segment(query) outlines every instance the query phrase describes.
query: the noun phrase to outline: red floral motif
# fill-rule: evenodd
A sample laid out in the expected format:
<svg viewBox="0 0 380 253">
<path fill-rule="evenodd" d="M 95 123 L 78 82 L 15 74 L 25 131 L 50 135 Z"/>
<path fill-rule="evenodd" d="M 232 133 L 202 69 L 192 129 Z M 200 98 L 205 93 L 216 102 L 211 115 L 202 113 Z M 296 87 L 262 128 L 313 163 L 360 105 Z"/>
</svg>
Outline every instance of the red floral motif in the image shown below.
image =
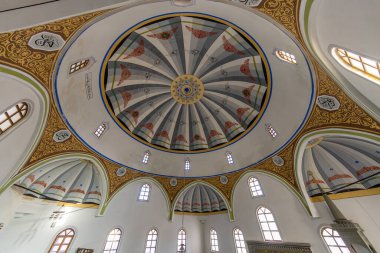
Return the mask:
<svg viewBox="0 0 380 253">
<path fill-rule="evenodd" d="M 149 130 L 150 130 L 150 131 L 153 135 L 153 130 L 154 126 L 153 123 L 149 122 L 145 124 L 144 127 Z"/>
<path fill-rule="evenodd" d="M 85 192 L 81 189 L 72 189 L 68 192 L 71 193 L 78 193 L 85 194 Z"/>
<path fill-rule="evenodd" d="M 347 178 L 352 178 L 350 175 L 346 174 L 338 174 L 334 175 L 328 178 L 328 181 L 331 182 L 338 179 Z"/>
<path fill-rule="evenodd" d="M 251 101 L 251 97 L 252 91 L 255 86 L 256 85 L 253 85 L 247 88 L 243 89 L 242 93 L 245 98 L 245 100 L 246 98 L 249 104 L 253 103 Z"/>
<path fill-rule="evenodd" d="M 254 78 L 251 73 L 249 65 L 249 59 L 246 59 L 243 63 L 240 68 L 240 72 L 249 77 L 252 82 L 254 82 Z"/>
<path fill-rule="evenodd" d="M 138 47 L 133 50 L 133 51 L 123 58 L 124 59 L 128 59 L 134 57 L 138 57 L 144 54 L 145 50 L 144 45 L 144 41 L 142 40 L 140 40 L 139 45 Z"/>
<path fill-rule="evenodd" d="M 59 190 L 65 192 L 66 192 L 66 188 L 62 187 L 64 186 L 57 185 L 53 185 L 49 188 L 52 189 L 54 189 Z"/>
<path fill-rule="evenodd" d="M 26 178 L 28 179 L 32 182 L 34 182 L 35 178 L 35 176 L 34 175 L 30 175 Z"/>
<path fill-rule="evenodd" d="M 91 191 L 87 193 L 89 194 L 88 195 L 92 194 L 101 196 L 102 194 L 98 191 Z"/>
<path fill-rule="evenodd" d="M 171 39 L 174 34 L 178 29 L 178 26 L 171 29 L 172 30 L 162 32 L 160 33 L 148 35 L 147 36 L 152 38 L 156 38 L 162 40 L 167 40 Z"/>
<path fill-rule="evenodd" d="M 205 142 L 207 141 L 201 136 L 197 134 L 195 135 L 194 135 L 193 139 L 191 141 L 192 143 L 196 141 L 200 141 Z"/>
<path fill-rule="evenodd" d="M 239 50 L 228 41 L 225 36 L 222 37 L 223 40 L 223 44 L 225 51 L 233 53 L 239 55 L 244 55 L 244 53 L 243 52 Z"/>
<path fill-rule="evenodd" d="M 224 133 L 226 133 L 231 127 L 239 125 L 238 123 L 229 121 L 226 121 L 225 124 Z"/>
<path fill-rule="evenodd" d="M 191 32 L 193 36 L 199 39 L 200 39 L 211 36 L 217 34 L 217 32 L 209 32 L 193 28 L 192 27 L 186 26 L 187 29 Z"/>
<path fill-rule="evenodd" d="M 47 185 L 48 184 L 44 181 L 36 181 L 34 184 L 40 185 L 44 187 L 45 189 Z"/>
<path fill-rule="evenodd" d="M 166 138 L 169 142 L 170 140 L 170 138 L 168 132 L 165 130 L 162 131 L 156 134 L 157 137 L 161 137 Z"/>
<path fill-rule="evenodd" d="M 178 135 L 174 140 L 175 142 L 180 141 L 178 142 L 183 142 L 188 143 L 188 142 L 184 136 L 182 135 Z"/>
<path fill-rule="evenodd" d="M 120 63 L 121 71 L 121 76 L 119 81 L 117 85 L 118 86 L 126 80 L 131 76 L 131 73 L 125 65 L 121 64 Z"/>
<path fill-rule="evenodd" d="M 130 114 L 134 120 L 134 123 L 137 124 L 139 115 L 139 112 L 137 111 L 126 111 L 126 113 Z"/>
<path fill-rule="evenodd" d="M 312 179 L 306 182 L 306 184 L 307 186 L 311 184 L 324 184 L 326 183 L 322 180 L 318 179 Z"/>
<path fill-rule="evenodd" d="M 371 171 L 375 171 L 380 170 L 380 167 L 378 166 L 371 166 L 367 167 L 364 167 L 355 173 L 359 176 L 361 176 L 361 175 Z"/>
<path fill-rule="evenodd" d="M 214 137 L 218 136 L 222 136 L 222 134 L 215 130 L 211 130 L 209 136 L 208 135 L 208 140 L 209 140 Z"/>
<path fill-rule="evenodd" d="M 122 97 L 124 102 L 124 108 L 126 108 L 126 105 L 127 107 L 129 101 L 131 100 L 132 96 L 133 95 L 129 92 L 127 91 L 122 93 Z"/>
<path fill-rule="evenodd" d="M 237 114 L 238 117 L 240 122 L 242 122 L 242 118 L 246 112 L 250 110 L 250 108 L 239 108 L 236 110 Z"/>
</svg>

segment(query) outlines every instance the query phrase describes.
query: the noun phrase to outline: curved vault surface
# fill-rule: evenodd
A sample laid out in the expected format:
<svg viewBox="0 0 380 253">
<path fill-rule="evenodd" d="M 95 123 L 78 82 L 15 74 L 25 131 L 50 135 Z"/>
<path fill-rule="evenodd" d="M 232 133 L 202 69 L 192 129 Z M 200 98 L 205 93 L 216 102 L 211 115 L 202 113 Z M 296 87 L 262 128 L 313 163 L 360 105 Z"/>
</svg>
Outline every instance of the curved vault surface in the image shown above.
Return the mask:
<svg viewBox="0 0 380 253">
<path fill-rule="evenodd" d="M 57 105 L 63 118 L 74 134 L 96 153 L 125 167 L 156 174 L 178 177 L 183 176 L 184 160 L 190 157 L 191 167 L 186 176 L 201 177 L 221 174 L 246 168 L 271 156 L 287 145 L 302 127 L 309 115 L 314 97 L 314 84 L 309 65 L 302 51 L 290 37 L 272 23 L 248 9 L 222 2 L 199 0 L 193 6 L 179 7 L 171 5 L 170 1 L 150 2 L 141 1 L 133 5 L 117 9 L 85 27 L 73 37 L 62 52 L 58 62 L 54 86 Z M 288 64 L 276 58 L 273 50 L 284 48 L 296 56 L 298 64 Z M 93 58 L 96 62 L 87 68 L 68 75 L 71 64 L 85 58 Z M 104 122 L 109 125 L 100 139 L 94 135 L 95 129 Z M 268 122 L 278 133 L 274 139 L 265 129 Z M 229 165 L 225 157 L 227 151 L 233 155 L 234 163 Z M 144 154 L 149 149 L 150 155 L 148 164 L 141 162 Z"/>
</svg>

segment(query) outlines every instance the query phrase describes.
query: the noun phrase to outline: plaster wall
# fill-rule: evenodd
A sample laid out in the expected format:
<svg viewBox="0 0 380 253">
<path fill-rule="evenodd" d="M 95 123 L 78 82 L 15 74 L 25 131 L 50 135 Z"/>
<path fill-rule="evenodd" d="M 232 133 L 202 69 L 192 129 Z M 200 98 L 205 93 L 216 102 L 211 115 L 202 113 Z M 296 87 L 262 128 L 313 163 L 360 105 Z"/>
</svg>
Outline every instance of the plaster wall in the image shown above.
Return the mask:
<svg viewBox="0 0 380 253">
<path fill-rule="evenodd" d="M 52 222 L 49 217 L 53 211 L 59 208 L 55 205 L 37 204 L 33 207 L 29 206 L 29 210 L 34 210 L 33 214 L 6 223 L 4 229 L 0 231 L 0 253 L 5 253 L 9 252 L 20 253 L 28 252 L 33 253 L 47 252 L 50 245 L 55 235 L 65 228 L 70 227 L 75 229 L 76 235 L 68 253 L 74 253 L 78 247 L 94 249 L 96 253 L 101 252 L 105 244 L 107 234 L 115 227 L 120 227 L 123 231 L 119 252 L 129 252 L 133 253 L 144 252 L 145 242 L 148 231 L 154 227 L 158 229 L 158 253 L 175 252 L 177 245 L 177 234 L 181 226 L 182 216 L 175 215 L 171 223 L 168 219 L 168 211 L 165 198 L 157 186 L 151 183 L 152 190 L 149 202 L 137 202 L 138 193 L 143 181 L 139 180 L 128 185 L 116 195 L 110 204 L 104 216 L 96 217 L 97 209 L 82 209 L 71 207 L 65 207 L 69 214 L 65 215 L 63 223 L 53 228 L 49 227 Z M 202 253 L 201 226 L 197 216 L 185 216 L 184 225 L 187 235 L 188 244 L 187 253 Z M 0 219 L 9 214 L 9 209 L 15 208 L 11 205 L 4 205 L 4 201 L 11 203 L 19 198 L 6 196 L 12 194 L 9 190 L 0 197 Z M 15 210 L 25 209 L 26 202 L 22 203 Z"/>
<path fill-rule="evenodd" d="M 21 101 L 26 101 L 30 106 L 30 110 L 26 118 L 0 136 L 0 159 L 1 163 L 0 176 L 0 186 L 21 166 L 24 159 L 31 146 L 34 141 L 43 121 L 44 107 L 41 97 L 37 93 L 31 85 L 4 73 L 0 73 L 1 94 L 0 95 L 0 113 L 2 113 L 10 107 Z"/>
<path fill-rule="evenodd" d="M 308 25 L 311 45 L 317 55 L 324 64 L 334 75 L 346 89 L 348 89 L 361 104 L 370 109 L 379 119 L 380 115 L 380 100 L 377 98 L 380 91 L 380 86 L 370 81 L 351 72 L 338 64 L 331 54 L 331 45 L 336 45 L 375 59 L 380 60 L 380 54 L 378 42 L 380 39 L 380 34 L 377 32 L 380 19 L 378 12 L 380 8 L 380 2 L 376 0 L 366 0 L 362 1 L 350 0 L 337 0 L 333 1 L 325 0 L 315 0 L 312 5 L 309 16 Z"/>
</svg>

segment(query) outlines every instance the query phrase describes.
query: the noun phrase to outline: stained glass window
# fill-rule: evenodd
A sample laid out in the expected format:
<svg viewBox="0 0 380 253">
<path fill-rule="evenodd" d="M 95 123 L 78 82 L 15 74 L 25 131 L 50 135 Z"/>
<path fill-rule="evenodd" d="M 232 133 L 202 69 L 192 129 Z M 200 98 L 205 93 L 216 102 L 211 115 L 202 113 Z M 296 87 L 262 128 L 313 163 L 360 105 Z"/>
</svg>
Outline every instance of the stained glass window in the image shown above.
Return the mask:
<svg viewBox="0 0 380 253">
<path fill-rule="evenodd" d="M 21 120 L 25 118 L 29 110 L 28 104 L 24 102 L 21 102 L 14 105 L 1 114 L 0 115 L 0 135 L 1 135 L 21 121 Z"/>
<path fill-rule="evenodd" d="M 67 229 L 58 234 L 51 246 L 49 250 L 49 253 L 66 253 L 74 237 L 75 233 L 73 229 Z"/>
</svg>

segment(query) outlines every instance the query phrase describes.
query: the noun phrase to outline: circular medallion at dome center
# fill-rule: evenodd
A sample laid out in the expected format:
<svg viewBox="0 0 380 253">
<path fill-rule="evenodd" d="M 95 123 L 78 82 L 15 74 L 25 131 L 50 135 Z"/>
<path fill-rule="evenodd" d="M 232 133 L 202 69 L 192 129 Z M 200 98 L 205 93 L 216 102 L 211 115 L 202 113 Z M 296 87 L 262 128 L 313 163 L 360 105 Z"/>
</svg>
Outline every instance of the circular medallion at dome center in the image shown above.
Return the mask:
<svg viewBox="0 0 380 253">
<path fill-rule="evenodd" d="M 205 15 L 171 14 L 144 22 L 125 32 L 112 47 L 103 66 L 104 70 L 102 91 L 109 113 L 124 131 L 135 139 L 149 146 L 173 152 L 200 152 L 229 145 L 242 137 L 253 128 L 263 113 L 268 101 L 270 85 L 270 75 L 267 62 L 260 48 L 250 36 L 226 21 Z"/>
<path fill-rule="evenodd" d="M 175 79 L 174 79 L 171 85 L 171 94 L 172 96 L 178 103 L 186 105 L 187 104 L 193 104 L 199 101 L 203 96 L 204 90 L 204 86 L 200 79 L 195 76 L 186 74 L 184 75 L 179 76 Z"/>
</svg>

